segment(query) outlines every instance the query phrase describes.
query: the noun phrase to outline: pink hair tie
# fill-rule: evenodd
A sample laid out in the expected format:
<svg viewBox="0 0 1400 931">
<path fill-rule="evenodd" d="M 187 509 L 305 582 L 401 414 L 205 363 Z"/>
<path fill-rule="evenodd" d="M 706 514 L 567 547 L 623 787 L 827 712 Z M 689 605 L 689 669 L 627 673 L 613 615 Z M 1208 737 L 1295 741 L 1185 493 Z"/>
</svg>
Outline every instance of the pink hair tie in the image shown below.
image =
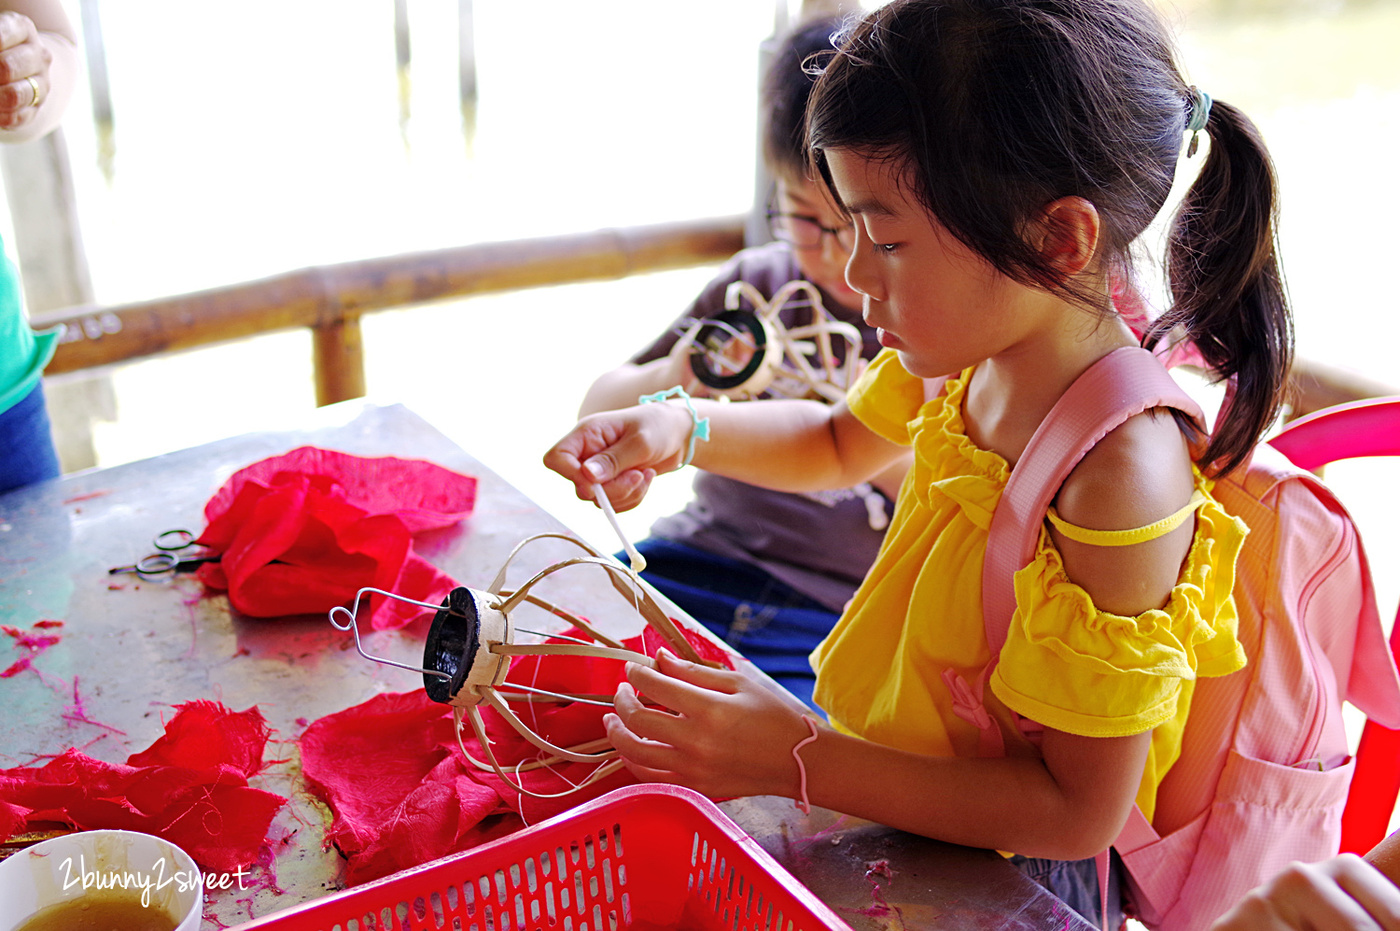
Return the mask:
<svg viewBox="0 0 1400 931">
<path fill-rule="evenodd" d="M 806 814 L 810 814 L 810 805 L 807 794 L 807 776 L 804 763 L 798 751 L 817 740 L 819 733 L 818 725 L 813 717 L 803 714 L 802 719 L 808 724 L 811 734 L 797 743 L 791 751 L 799 772 L 799 798 L 795 800 L 796 807 Z"/>
</svg>

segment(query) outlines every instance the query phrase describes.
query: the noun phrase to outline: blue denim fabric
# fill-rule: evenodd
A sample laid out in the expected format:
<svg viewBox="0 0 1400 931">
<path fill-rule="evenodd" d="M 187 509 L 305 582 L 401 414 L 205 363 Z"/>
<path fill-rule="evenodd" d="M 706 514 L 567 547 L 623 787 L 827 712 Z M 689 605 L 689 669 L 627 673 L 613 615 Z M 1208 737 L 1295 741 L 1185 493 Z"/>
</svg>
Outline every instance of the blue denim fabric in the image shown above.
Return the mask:
<svg viewBox="0 0 1400 931">
<path fill-rule="evenodd" d="M 1064 861 L 1016 856 L 1009 858 L 1009 862 L 1025 875 L 1044 887 L 1096 928 L 1100 926 L 1101 914 L 1095 859 Z M 1122 895 L 1124 866 L 1115 852 L 1110 852 L 1110 863 L 1108 892 L 1109 902 L 1107 931 L 1116 931 L 1123 926 L 1125 920 Z"/>
<path fill-rule="evenodd" d="M 42 381 L 33 390 L 12 407 L 0 413 L 0 493 L 20 486 L 58 477 L 61 473 L 50 430 L 50 423 L 44 398 Z"/>
<path fill-rule="evenodd" d="M 839 615 L 754 566 L 653 537 L 636 545 L 648 562 L 642 577 L 721 639 L 725 641 L 811 708 L 815 677 L 807 657 L 833 627 Z"/>
</svg>

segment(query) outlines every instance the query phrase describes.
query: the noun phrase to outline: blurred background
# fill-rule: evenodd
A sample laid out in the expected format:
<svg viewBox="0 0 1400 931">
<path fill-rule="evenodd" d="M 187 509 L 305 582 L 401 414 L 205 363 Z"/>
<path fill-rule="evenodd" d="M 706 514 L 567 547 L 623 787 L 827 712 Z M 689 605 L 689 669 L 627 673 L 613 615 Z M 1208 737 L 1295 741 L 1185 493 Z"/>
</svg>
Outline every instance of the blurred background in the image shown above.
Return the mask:
<svg viewBox="0 0 1400 931">
<path fill-rule="evenodd" d="M 96 304 L 128 303 L 257 279 L 305 267 L 463 244 L 742 213 L 754 204 L 759 45 L 801 6 L 795 1 L 540 0 L 287 0 L 259 8 L 178 0 L 68 0 L 73 24 L 100 34 L 107 90 L 96 97 L 83 87 L 64 123 L 79 226 Z M 1400 130 L 1400 3 L 1395 0 L 1182 0 L 1161 6 L 1178 33 L 1187 79 L 1252 114 L 1273 150 L 1282 180 L 1282 252 L 1297 316 L 1299 354 L 1392 383 L 1400 381 L 1392 356 L 1400 326 L 1388 280 L 1400 194 L 1391 177 Z M 708 267 L 451 301 L 367 315 L 364 324 L 368 397 L 378 403 L 403 402 L 596 544 L 615 546 L 597 511 L 539 465 L 542 452 L 573 424 L 578 401 L 594 376 L 622 361 L 679 312 L 714 271 Z M 300 329 L 106 369 L 92 405 L 94 464 L 110 466 L 229 435 L 301 424 L 314 409 L 310 335 Z M 1364 468 L 1336 479 L 1355 487 L 1363 529 L 1382 546 L 1397 515 L 1372 506 L 1391 498 Z M 659 479 L 651 500 L 623 520 L 633 536 L 688 497 L 687 475 Z M 459 90 L 460 11 L 470 9 L 477 89 L 475 103 L 464 107 Z M 1382 572 L 1387 606 L 1397 594 Z"/>
</svg>

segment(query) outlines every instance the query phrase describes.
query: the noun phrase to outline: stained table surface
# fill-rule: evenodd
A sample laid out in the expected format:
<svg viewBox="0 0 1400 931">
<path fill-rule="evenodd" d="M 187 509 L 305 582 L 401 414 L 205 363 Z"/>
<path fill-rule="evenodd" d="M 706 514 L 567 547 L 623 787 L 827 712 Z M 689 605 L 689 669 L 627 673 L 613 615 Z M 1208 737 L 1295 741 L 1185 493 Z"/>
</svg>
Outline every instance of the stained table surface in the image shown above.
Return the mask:
<svg viewBox="0 0 1400 931">
<path fill-rule="evenodd" d="M 153 536 L 173 528 L 203 529 L 202 506 L 235 470 L 308 444 L 360 455 L 425 459 L 478 478 L 476 509 L 459 526 L 420 537 L 418 552 L 463 584 L 484 589 L 517 543 L 530 534 L 568 529 L 407 408 L 349 402 L 318 411 L 303 430 L 244 435 L 114 468 L 84 472 L 0 495 L 0 622 L 27 630 L 40 620 L 62 620 L 62 640 L 35 659 L 33 669 L 0 681 L 0 768 L 28 765 L 74 746 L 102 760 L 120 761 L 159 738 L 175 704 L 212 698 L 237 711 L 257 705 L 275 731 L 268 759 L 289 759 L 253 781 L 290 799 L 268 833 L 276 841 L 271 870 L 256 868 L 246 889 L 209 893 L 204 929 L 234 925 L 341 889 L 344 864 L 334 849 L 322 849 L 329 811 L 306 791 L 296 774 L 294 740 L 307 722 L 363 701 L 377 693 L 406 691 L 422 684 L 414 673 L 365 661 L 323 616 L 250 619 L 231 609 L 225 596 L 207 593 L 192 574 L 156 581 L 107 573 L 150 552 Z M 1065 930 L 1090 926 L 992 852 L 943 844 L 818 809 L 804 816 L 786 799 L 758 798 L 727 801 L 720 806 L 771 854 L 855 928 L 1016 928 Z M 540 591 L 617 636 L 636 634 L 642 622 L 598 573 L 558 573 Z M 416 625 L 368 634 L 365 647 L 375 654 L 417 665 L 426 625 Z M 561 541 L 541 541 L 521 569 L 522 575 L 579 551 Z"/>
</svg>

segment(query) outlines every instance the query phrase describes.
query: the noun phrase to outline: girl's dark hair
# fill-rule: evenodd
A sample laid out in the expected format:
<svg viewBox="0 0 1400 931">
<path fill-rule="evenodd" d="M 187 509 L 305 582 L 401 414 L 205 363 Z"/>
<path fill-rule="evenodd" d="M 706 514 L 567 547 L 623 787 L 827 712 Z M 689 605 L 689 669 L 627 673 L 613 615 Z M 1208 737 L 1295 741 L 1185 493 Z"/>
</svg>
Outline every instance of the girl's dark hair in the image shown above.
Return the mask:
<svg viewBox="0 0 1400 931">
<path fill-rule="evenodd" d="M 1131 247 L 1167 202 L 1189 120 L 1204 104 L 1176 69 L 1171 42 L 1154 14 L 1142 0 L 892 0 L 838 37 L 839 51 L 826 66 L 810 101 L 807 123 L 809 156 L 830 187 L 824 151 L 840 148 L 896 163 L 911 194 L 956 237 L 1011 279 L 1062 294 L 1084 307 L 1108 314 L 1106 298 L 1070 283 L 1020 235 L 1050 201 L 1076 195 L 1093 203 L 1101 217 L 1098 257 L 1106 274 L 1131 281 Z M 1279 411 L 1292 351 L 1292 326 L 1277 261 L 1274 171 L 1254 124 L 1232 106 L 1215 101 L 1206 126 L 1209 152 L 1170 229 L 1167 270 L 1173 303 L 1144 338 L 1145 346 L 1169 335 L 1193 340 L 1218 376 L 1232 380 L 1228 402 L 1199 460 L 1214 475 L 1238 468 Z"/>
<path fill-rule="evenodd" d="M 762 153 L 768 168 L 775 173 L 802 178 L 809 168 L 806 152 L 805 111 L 821 67 L 834 54 L 833 35 L 841 28 L 843 20 L 838 17 L 821 17 L 797 24 L 778 43 L 763 77 L 761 97 Z"/>
</svg>

